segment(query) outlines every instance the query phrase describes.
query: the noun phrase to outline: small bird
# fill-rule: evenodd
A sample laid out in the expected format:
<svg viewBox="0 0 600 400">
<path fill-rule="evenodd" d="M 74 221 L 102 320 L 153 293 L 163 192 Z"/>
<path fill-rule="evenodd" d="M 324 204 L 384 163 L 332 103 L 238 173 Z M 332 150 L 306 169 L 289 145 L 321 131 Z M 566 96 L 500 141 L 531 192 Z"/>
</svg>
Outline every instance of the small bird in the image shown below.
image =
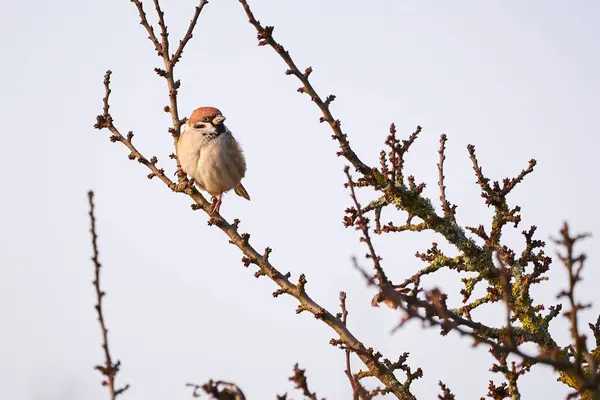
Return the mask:
<svg viewBox="0 0 600 400">
<path fill-rule="evenodd" d="M 211 214 L 219 211 L 222 201 L 222 194 L 232 189 L 239 196 L 250 201 L 250 196 L 241 182 L 245 175 L 247 166 L 244 154 L 240 146 L 233 136 L 231 132 L 223 123 L 226 119 L 218 109 L 213 107 L 201 107 L 194 110 L 184 126 L 176 146 L 176 153 L 182 170 L 193 179 L 200 189 L 204 190 L 211 194 L 215 202 Z"/>
</svg>

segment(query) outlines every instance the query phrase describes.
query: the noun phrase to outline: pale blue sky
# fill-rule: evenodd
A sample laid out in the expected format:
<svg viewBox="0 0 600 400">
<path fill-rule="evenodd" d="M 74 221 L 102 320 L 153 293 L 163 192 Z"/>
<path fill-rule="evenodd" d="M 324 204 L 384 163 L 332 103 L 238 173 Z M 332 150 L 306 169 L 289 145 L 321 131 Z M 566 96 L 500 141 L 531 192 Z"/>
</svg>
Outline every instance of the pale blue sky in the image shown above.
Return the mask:
<svg viewBox="0 0 600 400">
<path fill-rule="evenodd" d="M 4 397 L 12 399 L 106 399 L 95 364 L 102 361 L 99 330 L 94 313 L 86 191 L 95 189 L 108 323 L 113 355 L 124 363 L 118 381 L 133 384 L 124 399 L 190 399 L 185 382 L 218 378 L 237 382 L 251 399 L 267 399 L 292 388 L 287 379 L 295 362 L 306 368 L 311 388 L 327 399 L 346 399 L 350 392 L 343 370 L 343 352 L 327 344 L 334 333 L 309 315 L 296 315 L 292 298 L 271 298 L 275 285 L 243 268 L 240 254 L 217 229 L 206 226 L 206 215 L 190 211 L 188 199 L 170 192 L 160 181 L 147 181 L 145 168 L 128 160 L 126 149 L 92 127 L 103 97 L 103 71 L 113 69 L 112 113 L 121 131 L 134 130 L 137 147 L 147 156 L 157 155 L 163 168 L 173 171 L 169 116 L 161 111 L 167 100 L 165 83 L 152 70 L 163 62 L 156 56 L 131 2 L 123 0 L 95 1 L 58 0 L 51 2 L 2 1 L 0 20 L 2 46 L 0 116 L 3 144 L 0 148 L 4 193 L 0 200 L 0 381 Z M 458 216 L 465 226 L 490 222 L 490 212 L 480 199 L 465 145 L 474 143 L 485 172 L 496 179 L 517 174 L 532 157 L 539 161 L 536 171 L 508 198 L 523 208 L 523 226 L 507 236 L 508 243 L 521 246 L 518 231 L 534 223 L 545 241 L 568 219 L 574 230 L 598 233 L 598 130 L 600 115 L 599 3 L 594 1 L 326 1 L 252 1 L 251 5 L 262 23 L 276 26 L 275 33 L 301 67 L 313 66 L 313 83 L 322 95 L 337 94 L 333 109 L 362 159 L 375 164 L 392 121 L 405 136 L 420 124 L 424 131 L 407 158 L 407 171 L 428 184 L 426 192 L 437 203 L 437 145 L 441 132 L 449 135 L 446 171 L 449 200 L 459 205 Z M 446 338 L 413 322 L 391 337 L 389 333 L 398 319 L 392 310 L 370 308 L 372 293 L 351 266 L 350 256 L 364 254 L 356 232 L 342 228 L 343 209 L 351 203 L 343 187 L 343 161 L 335 158 L 336 147 L 326 126 L 318 124 L 319 110 L 295 91 L 299 83 L 284 75 L 285 65 L 271 49 L 256 47 L 256 35 L 237 0 L 212 0 L 206 7 L 177 72 L 181 80 L 180 111 L 184 116 L 200 104 L 219 107 L 247 153 L 249 170 L 245 183 L 253 202 L 227 195 L 222 210 L 226 219 L 240 218 L 257 248 L 273 247 L 272 261 L 283 271 L 307 274 L 310 295 L 333 312 L 337 309 L 339 290 L 348 291 L 349 325 L 358 337 L 392 359 L 409 350 L 409 365 L 423 367 L 425 376 L 412 387 L 421 400 L 435 398 L 438 379 L 446 382 L 461 400 L 484 396 L 488 379 L 502 380 L 488 371 L 493 360 L 484 348 L 471 349 L 469 340 Z M 423 266 L 412 255 L 440 238 L 429 234 L 405 234 L 375 240 L 391 276 L 397 281 Z M 522 379 L 523 398 L 563 398 L 566 390 L 547 368 L 539 368 Z M 598 316 L 598 252 L 595 238 L 582 247 L 590 256 L 579 296 L 597 305 L 582 316 L 582 328 Z M 164 3 L 172 40 L 177 43 L 186 28 L 196 0 Z M 551 280 L 534 291 L 547 304 L 564 285 L 565 273 L 557 263 L 550 272 Z M 450 304 L 458 304 L 459 278 L 451 272 L 423 282 L 450 291 Z M 561 318 L 551 329 L 563 345 L 568 343 L 568 328 Z M 502 321 L 502 308 L 491 308 L 479 319 Z"/>
</svg>

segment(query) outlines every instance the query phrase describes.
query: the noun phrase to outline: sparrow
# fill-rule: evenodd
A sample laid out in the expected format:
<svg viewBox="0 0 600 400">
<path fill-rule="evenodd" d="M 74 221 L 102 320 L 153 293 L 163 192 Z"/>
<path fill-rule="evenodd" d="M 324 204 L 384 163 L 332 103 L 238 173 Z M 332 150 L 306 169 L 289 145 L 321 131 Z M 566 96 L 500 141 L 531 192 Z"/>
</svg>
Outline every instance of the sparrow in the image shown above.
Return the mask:
<svg viewBox="0 0 600 400">
<path fill-rule="evenodd" d="M 231 132 L 223 123 L 226 119 L 218 109 L 213 107 L 201 107 L 194 110 L 184 125 L 176 146 L 176 154 L 182 170 L 193 180 L 198 187 L 212 195 L 214 204 L 211 214 L 219 211 L 221 206 L 223 193 L 233 189 L 238 196 L 250 200 L 250 196 L 241 182 L 245 175 L 247 167 L 243 151 Z"/>
</svg>

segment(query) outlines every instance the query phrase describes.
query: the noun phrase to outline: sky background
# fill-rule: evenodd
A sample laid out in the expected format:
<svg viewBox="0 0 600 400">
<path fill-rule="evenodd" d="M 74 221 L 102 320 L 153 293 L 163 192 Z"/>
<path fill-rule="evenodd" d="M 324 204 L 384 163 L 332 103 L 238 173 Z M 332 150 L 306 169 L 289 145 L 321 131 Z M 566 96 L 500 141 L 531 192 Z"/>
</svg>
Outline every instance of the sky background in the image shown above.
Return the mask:
<svg viewBox="0 0 600 400">
<path fill-rule="evenodd" d="M 93 366 L 103 361 L 94 306 L 93 273 L 86 192 L 95 189 L 106 315 L 112 354 L 123 363 L 118 382 L 133 384 L 124 399 L 191 399 L 186 382 L 222 379 L 237 382 L 250 399 L 269 399 L 292 388 L 288 380 L 295 362 L 306 368 L 311 389 L 330 399 L 349 399 L 350 388 L 344 375 L 344 353 L 328 344 L 334 332 L 308 314 L 295 315 L 296 302 L 286 297 L 272 299 L 273 282 L 256 278 L 240 264 L 241 254 L 217 228 L 207 226 L 205 213 L 190 211 L 190 199 L 171 192 L 158 180 L 148 181 L 146 168 L 128 160 L 125 146 L 109 143 L 108 132 L 92 129 L 101 108 L 103 72 L 113 69 L 112 114 L 120 131 L 134 130 L 136 147 L 148 158 L 156 154 L 161 165 L 172 175 L 170 117 L 161 110 L 168 102 L 166 83 L 152 71 L 161 65 L 131 3 L 125 0 L 28 2 L 2 0 L 0 19 L 3 85 L 0 94 L 0 167 L 3 172 L 0 212 L 0 384 L 4 399 L 105 399 L 107 395 Z M 474 144 L 485 173 L 494 180 L 517 174 L 534 157 L 539 166 L 508 198 L 523 209 L 522 227 L 507 232 L 506 243 L 522 249 L 519 231 L 535 223 L 540 239 L 549 240 L 567 219 L 574 231 L 598 233 L 600 218 L 597 211 L 600 90 L 598 46 L 600 3 L 593 1 L 459 1 L 447 2 L 330 0 L 282 1 L 252 0 L 251 4 L 259 21 L 276 26 L 275 35 L 301 67 L 313 66 L 312 82 L 322 96 L 337 94 L 333 110 L 362 160 L 375 165 L 392 121 L 404 138 L 420 124 L 424 131 L 407 157 L 406 170 L 428 185 L 425 192 L 438 207 L 437 168 L 439 134 L 448 134 L 446 171 L 448 200 L 459 205 L 458 217 L 463 225 L 490 225 L 491 215 L 480 196 L 465 146 Z M 477 399 L 486 393 L 489 378 L 501 382 L 503 377 L 489 373 L 493 359 L 483 347 L 472 349 L 470 341 L 410 323 L 391 336 L 400 314 L 368 305 L 374 293 L 352 267 L 351 256 L 365 254 L 357 232 L 342 227 L 343 209 L 351 204 L 344 184 L 343 165 L 327 126 L 318 124 L 319 111 L 306 96 L 295 93 L 299 82 L 284 74 L 286 67 L 271 48 L 257 48 L 254 30 L 236 0 L 212 0 L 206 7 L 176 73 L 182 84 L 179 100 L 182 117 L 203 104 L 219 107 L 248 155 L 248 173 L 244 183 L 253 201 L 227 194 L 221 212 L 229 220 L 238 217 L 256 248 L 273 247 L 271 260 L 281 271 L 307 275 L 309 295 L 333 312 L 338 311 L 338 291 L 348 291 L 349 327 L 360 340 L 392 359 L 408 350 L 410 367 L 422 366 L 425 376 L 411 387 L 420 399 L 436 398 L 438 379 L 447 383 L 459 399 Z M 393 280 L 401 280 L 424 266 L 413 255 L 441 237 L 425 233 L 377 237 L 375 243 Z M 582 329 L 599 314 L 597 238 L 579 247 L 590 255 L 578 298 L 596 305 L 582 314 Z M 522 379 L 522 398 L 563 398 L 567 391 L 548 368 L 539 367 Z M 197 1 L 162 2 L 174 44 L 182 37 Z M 551 305 L 566 282 L 564 268 L 554 263 L 547 282 L 533 289 L 540 302 Z M 451 305 L 459 305 L 460 276 L 444 271 L 423 284 L 449 291 Z M 503 307 L 492 307 L 473 315 L 489 323 L 503 321 Z M 562 345 L 569 343 L 568 325 L 559 317 L 550 329 Z M 368 192 L 359 192 L 363 204 L 371 198 Z M 387 218 L 402 221 L 402 215 L 388 214 Z"/>
</svg>

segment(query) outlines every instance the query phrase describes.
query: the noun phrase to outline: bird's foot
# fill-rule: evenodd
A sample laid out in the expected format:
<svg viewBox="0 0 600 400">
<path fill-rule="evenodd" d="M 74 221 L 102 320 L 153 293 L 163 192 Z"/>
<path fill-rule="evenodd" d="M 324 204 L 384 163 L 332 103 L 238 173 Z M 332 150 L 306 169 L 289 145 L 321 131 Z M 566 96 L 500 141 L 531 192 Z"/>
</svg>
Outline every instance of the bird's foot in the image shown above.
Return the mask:
<svg viewBox="0 0 600 400">
<path fill-rule="evenodd" d="M 222 203 L 222 193 L 219 197 L 213 196 L 212 201 L 213 199 L 214 204 L 212 209 L 210 213 L 212 215 L 219 212 L 220 211 L 220 207 Z"/>
<path fill-rule="evenodd" d="M 174 175 L 177 176 L 178 179 L 180 183 L 186 179 L 186 175 L 187 175 L 179 165 Z"/>
<path fill-rule="evenodd" d="M 192 189 L 194 189 L 195 182 L 196 181 L 192 178 L 187 181 L 187 188 Z"/>
<path fill-rule="evenodd" d="M 175 187 L 175 191 L 180 192 L 184 192 L 189 189 L 189 190 L 193 190 L 194 188 L 195 182 L 193 178 L 187 179 L 186 180 L 186 175 L 187 175 L 182 169 L 179 165 L 174 175 L 178 177 L 178 183 Z"/>
</svg>

